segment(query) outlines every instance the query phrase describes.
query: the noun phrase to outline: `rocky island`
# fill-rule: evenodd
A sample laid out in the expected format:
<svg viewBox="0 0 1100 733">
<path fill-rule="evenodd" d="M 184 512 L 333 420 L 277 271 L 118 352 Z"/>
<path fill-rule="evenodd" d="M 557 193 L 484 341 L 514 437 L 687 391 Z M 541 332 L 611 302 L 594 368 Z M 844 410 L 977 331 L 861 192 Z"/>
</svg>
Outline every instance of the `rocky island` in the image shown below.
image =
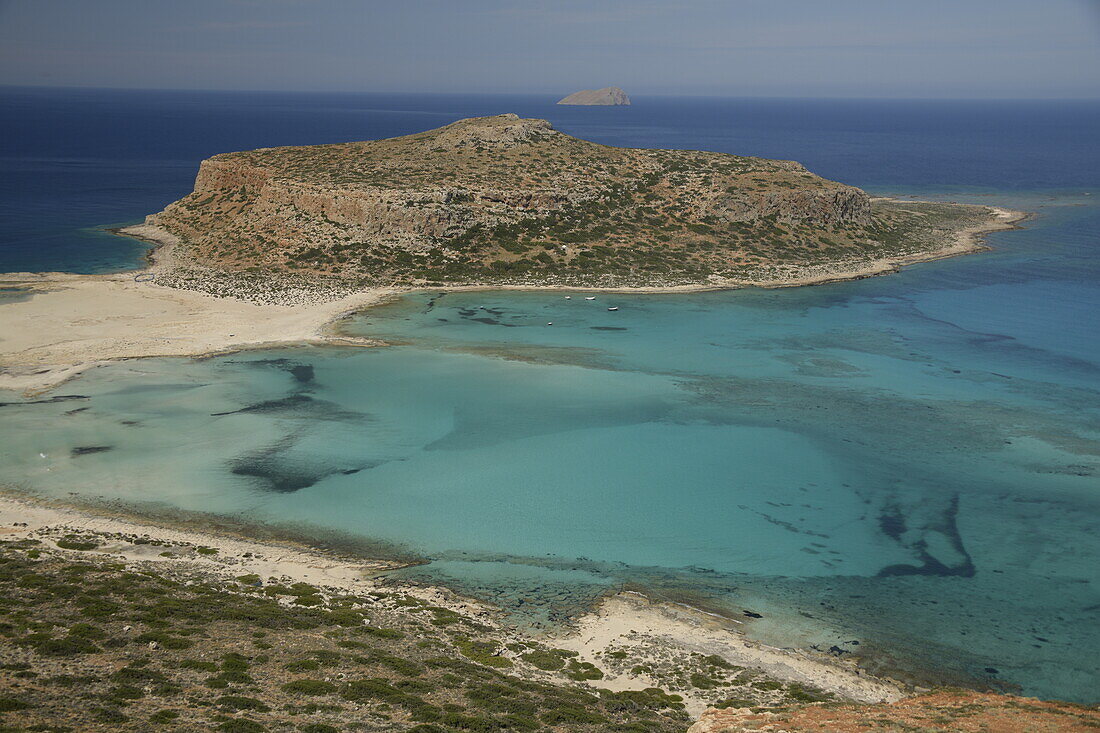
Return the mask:
<svg viewBox="0 0 1100 733">
<path fill-rule="evenodd" d="M 1004 217 L 988 207 L 875 200 L 858 188 L 821 178 L 795 162 L 698 151 L 618 148 L 578 139 L 554 129 L 548 121 L 505 115 L 462 120 L 431 131 L 385 140 L 263 149 L 217 155 L 201 163 L 193 193 L 148 218 L 142 233 L 167 233 L 181 244 L 173 284 L 224 289 L 226 279 L 257 281 L 261 289 L 288 278 L 349 286 L 494 285 L 632 287 L 782 285 L 855 277 L 896 269 L 898 263 L 974 249 L 970 234 L 1005 226 Z"/>
<path fill-rule="evenodd" d="M 623 90 L 617 87 L 606 87 L 598 90 L 583 90 L 570 94 L 556 103 L 563 105 L 592 106 L 629 106 L 631 103 L 629 98 Z"/>
</svg>

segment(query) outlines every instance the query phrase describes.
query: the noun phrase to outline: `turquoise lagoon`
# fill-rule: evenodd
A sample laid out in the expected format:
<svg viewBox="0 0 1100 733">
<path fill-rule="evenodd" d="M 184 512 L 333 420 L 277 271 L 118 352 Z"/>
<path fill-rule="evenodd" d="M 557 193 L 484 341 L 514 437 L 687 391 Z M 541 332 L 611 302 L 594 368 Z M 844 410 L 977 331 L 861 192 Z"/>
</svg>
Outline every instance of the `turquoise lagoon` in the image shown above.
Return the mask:
<svg viewBox="0 0 1100 733">
<path fill-rule="evenodd" d="M 798 160 L 817 174 L 881 192 L 952 198 L 1036 211 L 1025 230 L 993 235 L 991 253 L 916 266 L 899 275 L 807 289 L 626 297 L 577 293 L 422 293 L 362 314 L 343 327 L 401 344 L 385 349 L 287 348 L 204 360 L 142 360 L 101 368 L 33 400 L 0 394 L 0 483 L 60 499 L 99 500 L 147 511 L 191 511 L 292 528 L 322 542 L 360 538 L 432 560 L 399 575 L 447 584 L 498 602 L 520 623 L 544 628 L 582 610 L 603 592 L 631 584 L 672 599 L 722 605 L 761 640 L 866 655 L 869 662 L 925 678 L 1013 683 L 1032 695 L 1100 700 L 1100 478 L 1100 105 L 1094 101 L 799 100 L 635 97 L 630 108 L 561 107 L 541 96 L 240 93 L 7 88 L 0 98 L 0 270 L 103 271 L 138 266 L 145 247 L 101 232 L 109 223 L 134 222 L 190 191 L 199 159 L 230 150 L 368 139 L 413 133 L 464 117 L 509 112 L 548 119 L 567 133 L 610 145 L 702 149 Z M 1 304 L 31 295 L 0 291 Z"/>
<path fill-rule="evenodd" d="M 748 634 L 773 643 L 868 655 L 869 663 L 923 679 L 985 681 L 1043 696 L 1095 701 L 1098 684 L 1100 585 L 1100 260 L 1097 255 L 1100 209 L 1085 191 L 1038 194 L 970 192 L 969 198 L 1038 212 L 1025 230 L 995 234 L 991 253 L 917 266 L 895 276 L 810 288 L 655 295 L 547 292 L 421 292 L 359 314 L 341 325 L 347 332 L 388 339 L 390 348 L 286 348 L 200 360 L 150 359 L 105 366 L 36 399 L 10 398 L 0 410 L 0 482 L 39 494 L 205 513 L 288 526 L 320 539 L 334 531 L 379 542 L 432 561 L 397 574 L 449 585 L 500 603 L 521 624 L 544 626 L 570 617 L 607 590 L 630 585 L 672 598 L 714 602 L 745 621 Z"/>
</svg>

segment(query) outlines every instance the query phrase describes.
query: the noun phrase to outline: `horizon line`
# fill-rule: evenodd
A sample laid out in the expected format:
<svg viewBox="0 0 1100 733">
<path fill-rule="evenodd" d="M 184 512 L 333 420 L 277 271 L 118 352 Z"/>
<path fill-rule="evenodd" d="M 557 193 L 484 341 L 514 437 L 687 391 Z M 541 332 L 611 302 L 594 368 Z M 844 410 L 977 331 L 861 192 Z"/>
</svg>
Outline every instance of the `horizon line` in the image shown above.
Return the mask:
<svg viewBox="0 0 1100 733">
<path fill-rule="evenodd" d="M 557 101 L 558 92 L 460 91 L 405 91 L 326 89 L 245 89 L 182 87 L 118 87 L 83 85 L 0 84 L 0 90 L 32 90 L 81 91 L 215 93 L 235 94 L 244 93 L 269 94 L 330 94 L 361 95 L 382 94 L 411 96 L 522 97 L 544 97 Z M 812 96 L 719 93 L 703 94 L 659 93 L 631 93 L 631 98 L 737 99 L 878 101 L 980 101 L 985 102 L 1010 101 L 1059 102 L 1100 102 L 1100 96 L 1090 97 L 1060 96 L 1043 97 L 911 96 L 864 96 L 842 95 Z"/>
</svg>

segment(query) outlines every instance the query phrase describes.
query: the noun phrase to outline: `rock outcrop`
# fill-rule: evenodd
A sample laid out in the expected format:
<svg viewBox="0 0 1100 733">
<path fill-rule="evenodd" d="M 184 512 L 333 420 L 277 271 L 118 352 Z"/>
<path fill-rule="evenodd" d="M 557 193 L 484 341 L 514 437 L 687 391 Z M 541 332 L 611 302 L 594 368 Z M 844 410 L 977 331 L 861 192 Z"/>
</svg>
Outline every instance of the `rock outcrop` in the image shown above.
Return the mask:
<svg viewBox="0 0 1100 733">
<path fill-rule="evenodd" d="M 877 253 L 885 237 L 899 238 L 920 216 L 873 212 L 870 198 L 860 189 L 820 178 L 797 163 L 699 151 L 616 148 L 578 139 L 557 131 L 547 121 L 506 115 L 463 120 L 418 134 L 383 140 L 302 147 L 271 148 L 217 155 L 201 163 L 193 192 L 147 220 L 177 236 L 197 263 L 222 270 L 316 274 L 362 282 L 519 282 L 581 284 L 671 284 L 738 276 L 774 264 L 817 264 Z"/>
<path fill-rule="evenodd" d="M 563 105 L 594 106 L 627 106 L 631 104 L 630 99 L 622 89 L 617 87 L 606 87 L 598 90 L 583 90 L 570 94 L 556 103 Z"/>
</svg>

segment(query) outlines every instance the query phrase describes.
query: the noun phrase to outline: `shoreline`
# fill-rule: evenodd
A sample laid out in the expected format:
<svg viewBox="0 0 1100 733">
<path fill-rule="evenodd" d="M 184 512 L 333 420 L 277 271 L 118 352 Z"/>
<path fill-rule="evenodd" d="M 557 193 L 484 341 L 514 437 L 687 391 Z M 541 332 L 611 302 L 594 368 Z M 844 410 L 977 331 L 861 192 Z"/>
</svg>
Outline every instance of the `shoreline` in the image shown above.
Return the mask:
<svg viewBox="0 0 1100 733">
<path fill-rule="evenodd" d="M 427 290 L 462 291 L 600 292 L 661 295 L 759 287 L 769 289 L 830 284 L 896 273 L 906 266 L 989 250 L 983 238 L 991 232 L 1015 229 L 1034 214 L 987 205 L 992 218 L 981 224 L 959 230 L 946 246 L 905 256 L 858 262 L 777 269 L 777 277 L 769 280 L 741 280 L 714 278 L 709 282 L 680 285 L 627 287 L 586 287 L 559 285 L 502 285 L 490 284 L 363 288 L 344 292 L 306 287 L 284 293 L 281 302 L 262 302 L 161 284 L 160 278 L 178 269 L 176 237 L 154 226 L 143 224 L 109 230 L 117 235 L 134 237 L 154 246 L 144 255 L 150 265 L 143 269 L 103 275 L 83 275 L 68 273 L 0 273 L 0 286 L 29 290 L 31 297 L 0 306 L 0 388 L 34 396 L 50 390 L 86 371 L 114 361 L 152 357 L 180 357 L 201 358 L 249 350 L 300 345 L 384 346 L 380 340 L 352 338 L 338 332 L 336 325 L 346 317 L 405 294 Z"/>
<path fill-rule="evenodd" d="M 8 541 L 31 538 L 74 559 L 94 559 L 175 572 L 183 569 L 217 581 L 229 581 L 250 573 L 281 584 L 304 583 L 323 588 L 326 594 L 398 592 L 465 615 L 491 628 L 493 635 L 505 640 L 536 641 L 575 653 L 578 660 L 599 666 L 608 674 L 587 686 L 619 691 L 667 686 L 659 671 L 639 672 L 634 668 L 613 669 L 608 662 L 625 648 L 645 659 L 649 668 L 657 668 L 659 658 L 717 655 L 731 663 L 785 682 L 817 688 L 845 700 L 867 703 L 893 702 L 926 689 L 911 687 L 891 679 L 869 675 L 849 659 L 835 659 L 798 649 L 782 649 L 751 640 L 737 630 L 732 620 L 680 603 L 658 601 L 636 591 L 624 590 L 610 594 L 585 614 L 553 633 L 532 634 L 509 627 L 496 607 L 444 587 L 386 579 L 383 574 L 401 564 L 321 551 L 299 543 L 259 540 L 185 527 L 170 528 L 135 516 L 100 513 L 54 500 L 47 500 L 0 489 L 0 539 Z M 714 695 L 706 690 L 679 690 L 693 719 L 705 711 Z M 70 551 L 57 547 L 57 540 L 73 533 L 102 540 L 94 550 Z"/>
</svg>

